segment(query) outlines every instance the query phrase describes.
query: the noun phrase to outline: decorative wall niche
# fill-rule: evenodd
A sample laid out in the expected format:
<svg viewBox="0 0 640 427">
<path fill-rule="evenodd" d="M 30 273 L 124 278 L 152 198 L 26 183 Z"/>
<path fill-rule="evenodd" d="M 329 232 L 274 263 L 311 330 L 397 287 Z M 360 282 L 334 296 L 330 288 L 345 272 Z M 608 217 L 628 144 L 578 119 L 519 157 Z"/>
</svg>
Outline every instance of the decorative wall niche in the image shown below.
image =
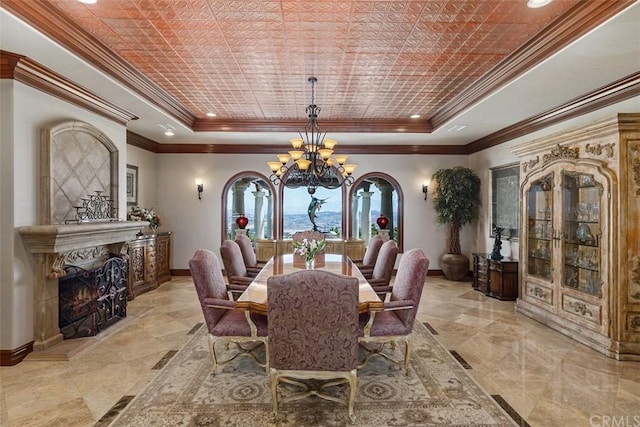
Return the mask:
<svg viewBox="0 0 640 427">
<path fill-rule="evenodd" d="M 82 199 L 99 191 L 111 199 L 114 210 L 118 212 L 118 152 L 114 143 L 101 131 L 88 123 L 77 121 L 64 121 L 51 124 L 41 130 L 41 169 L 40 224 L 63 224 L 68 220 L 76 220 L 76 211 L 74 207 L 82 205 Z"/>
</svg>

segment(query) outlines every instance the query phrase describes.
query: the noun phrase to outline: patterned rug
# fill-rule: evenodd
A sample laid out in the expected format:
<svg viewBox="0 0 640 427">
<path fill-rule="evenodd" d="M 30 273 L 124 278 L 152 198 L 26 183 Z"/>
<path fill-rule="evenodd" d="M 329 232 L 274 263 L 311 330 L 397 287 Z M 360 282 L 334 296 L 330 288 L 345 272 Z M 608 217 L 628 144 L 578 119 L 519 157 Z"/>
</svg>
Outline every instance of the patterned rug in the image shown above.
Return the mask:
<svg viewBox="0 0 640 427">
<path fill-rule="evenodd" d="M 246 356 L 242 356 L 218 369 L 217 375 L 211 375 L 211 362 L 207 347 L 206 328 L 201 327 L 183 349 L 178 352 L 141 394 L 140 393 L 110 426 L 296 426 L 348 426 L 347 406 L 313 397 L 281 405 L 276 423 L 271 421 L 271 401 L 266 373 Z M 380 357 L 375 357 L 363 368 L 358 371 L 358 386 L 355 410 L 358 426 L 511 426 L 515 424 L 487 393 L 483 391 L 452 356 L 424 326 L 416 322 L 413 335 L 413 348 L 409 376 L 405 375 L 401 368 Z M 336 396 L 344 396 L 348 387 L 343 385 L 332 388 Z M 280 384 L 279 392 L 286 394 L 291 392 L 286 384 Z M 396 348 L 395 355 L 400 360 L 401 352 Z"/>
</svg>

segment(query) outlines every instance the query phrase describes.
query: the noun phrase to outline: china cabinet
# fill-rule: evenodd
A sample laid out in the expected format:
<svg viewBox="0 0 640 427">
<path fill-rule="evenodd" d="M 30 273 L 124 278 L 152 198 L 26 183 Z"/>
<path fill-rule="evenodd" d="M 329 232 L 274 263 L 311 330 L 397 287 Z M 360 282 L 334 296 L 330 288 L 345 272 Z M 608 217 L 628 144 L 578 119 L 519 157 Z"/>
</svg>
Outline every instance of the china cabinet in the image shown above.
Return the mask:
<svg viewBox="0 0 640 427">
<path fill-rule="evenodd" d="M 515 309 L 611 357 L 621 360 L 640 360 L 640 114 L 619 114 L 614 117 L 577 129 L 553 135 L 515 147 L 513 152 L 521 157 L 521 215 L 519 296 Z"/>
</svg>

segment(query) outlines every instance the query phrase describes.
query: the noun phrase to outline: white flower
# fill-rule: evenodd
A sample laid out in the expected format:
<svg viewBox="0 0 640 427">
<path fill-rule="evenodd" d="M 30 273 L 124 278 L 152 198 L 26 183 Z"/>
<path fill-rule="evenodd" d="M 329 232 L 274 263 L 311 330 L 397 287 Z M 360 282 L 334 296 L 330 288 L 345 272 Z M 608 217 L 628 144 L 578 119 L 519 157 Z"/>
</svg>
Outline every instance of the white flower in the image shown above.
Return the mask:
<svg viewBox="0 0 640 427">
<path fill-rule="evenodd" d="M 325 240 L 319 241 L 313 238 L 310 242 L 305 238 L 302 242 L 296 241 L 293 242 L 294 250 L 294 254 L 299 254 L 306 261 L 310 261 L 314 259 L 315 255 L 323 250 L 325 246 Z"/>
</svg>

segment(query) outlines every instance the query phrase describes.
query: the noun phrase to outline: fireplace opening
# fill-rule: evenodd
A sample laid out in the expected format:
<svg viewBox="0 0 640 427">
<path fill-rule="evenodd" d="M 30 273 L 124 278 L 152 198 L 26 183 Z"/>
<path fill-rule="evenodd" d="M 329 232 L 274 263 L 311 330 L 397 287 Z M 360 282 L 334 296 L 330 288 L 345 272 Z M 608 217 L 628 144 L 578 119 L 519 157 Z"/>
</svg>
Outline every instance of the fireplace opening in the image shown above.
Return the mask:
<svg viewBox="0 0 640 427">
<path fill-rule="evenodd" d="M 97 268 L 87 269 L 78 266 L 66 265 L 65 270 L 66 274 L 59 281 L 59 328 L 65 339 L 93 336 L 126 316 L 127 300 L 126 296 L 127 288 L 127 262 L 117 256 L 112 256 Z"/>
</svg>

